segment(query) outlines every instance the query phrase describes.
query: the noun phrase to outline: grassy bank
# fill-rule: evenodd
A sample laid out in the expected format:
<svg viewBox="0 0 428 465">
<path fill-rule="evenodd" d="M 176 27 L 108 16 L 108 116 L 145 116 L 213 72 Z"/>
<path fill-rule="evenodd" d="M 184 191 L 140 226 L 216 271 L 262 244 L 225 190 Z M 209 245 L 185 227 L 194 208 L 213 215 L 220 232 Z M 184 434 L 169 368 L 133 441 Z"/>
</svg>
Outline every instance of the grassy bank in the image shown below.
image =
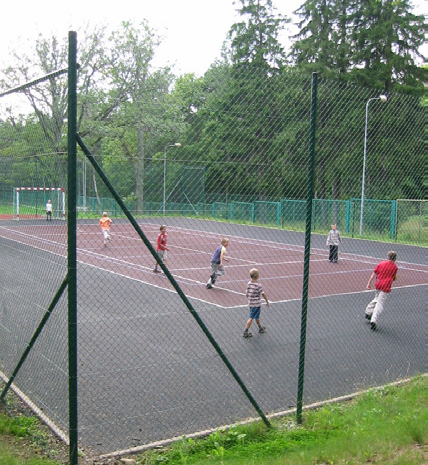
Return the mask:
<svg viewBox="0 0 428 465">
<path fill-rule="evenodd" d="M 420 465 L 427 463 L 427 382 L 425 377 L 418 377 L 405 385 L 391 386 L 373 390 L 345 403 L 327 405 L 320 409 L 304 412 L 304 423 L 302 427 L 296 425 L 292 416 L 272 421 L 272 428 L 268 429 L 260 422 L 244 426 L 238 426 L 226 431 L 218 431 L 203 439 L 183 439 L 170 447 L 127 457 L 141 465 L 209 465 L 213 464 L 226 465 L 357 465 L 361 464 Z M 3 409 L 0 413 L 0 463 L 7 465 L 51 465 L 55 463 L 67 463 L 66 451 L 55 438 L 47 438 L 48 434 L 38 420 L 20 413 L 10 418 Z M 80 463 L 119 463 L 119 458 L 102 460 L 81 456 Z"/>
</svg>

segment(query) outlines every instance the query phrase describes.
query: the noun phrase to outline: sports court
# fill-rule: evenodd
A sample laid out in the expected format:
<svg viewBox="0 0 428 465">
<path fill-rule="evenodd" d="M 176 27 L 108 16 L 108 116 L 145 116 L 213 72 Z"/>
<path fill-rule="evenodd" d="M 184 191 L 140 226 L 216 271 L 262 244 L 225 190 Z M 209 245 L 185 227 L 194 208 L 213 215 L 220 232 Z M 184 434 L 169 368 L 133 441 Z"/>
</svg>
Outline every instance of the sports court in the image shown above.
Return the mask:
<svg viewBox="0 0 428 465">
<path fill-rule="evenodd" d="M 80 433 L 82 443 L 96 452 L 118 450 L 234 422 L 238 418 L 257 416 L 164 275 L 153 273 L 154 260 L 127 220 L 113 218 L 110 243 L 105 248 L 97 220 L 80 221 L 77 230 L 79 350 Z M 304 233 L 184 218 L 167 218 L 168 268 L 266 414 L 281 411 L 296 405 L 304 240 Z M 310 272 L 305 389 L 305 404 L 352 392 L 423 371 L 424 357 L 420 349 L 424 336 L 421 324 L 428 270 L 423 248 L 379 243 L 345 238 L 337 265 L 329 262 L 324 235 L 313 235 Z M 4 279 L 9 289 L 37 279 L 37 263 L 41 261 L 60 264 L 65 273 L 67 228 L 65 221 L 1 221 L 0 228 L 0 258 L 6 262 L 13 258 L 14 268 Z M 391 247 L 398 252 L 399 275 L 376 333 L 371 332 L 364 322 L 364 309 L 373 294 L 364 288 L 375 265 L 384 258 Z M 245 291 L 251 267 L 260 269 L 262 283 L 271 303 L 271 308 L 262 307 L 262 321 L 268 331 L 247 340 L 241 337 L 248 313 Z M 53 376 L 54 371 L 67 372 L 66 360 L 43 349 L 36 356 L 42 360 L 38 375 L 23 370 L 22 376 L 40 380 L 31 388 L 32 396 L 42 405 L 53 398 L 43 386 L 42 378 Z M 230 239 L 226 272 L 210 291 L 204 285 L 210 274 L 210 257 L 224 235 Z M 24 304 L 15 312 L 21 326 L 31 333 L 42 315 Z M 161 218 L 139 220 L 140 227 L 155 246 Z M 44 331 L 44 339 L 49 346 L 61 332 L 53 324 Z M 54 291 L 63 277 L 61 273 L 43 276 Z M 59 425 L 67 425 L 67 417 L 60 409 L 51 413 Z M 65 310 L 59 309 L 55 325 L 65 326 Z M 60 376 L 55 389 L 62 389 L 66 400 L 66 381 Z M 33 295 L 33 302 L 47 298 L 41 290 L 39 295 Z M 100 422 L 105 426 L 101 432 L 97 426 Z"/>
<path fill-rule="evenodd" d="M 219 278 L 214 290 L 206 290 L 205 285 L 210 273 L 210 260 L 213 252 L 220 242 L 223 235 L 217 232 L 197 230 L 180 226 L 169 226 L 168 231 L 168 268 L 187 296 L 202 302 L 225 308 L 246 306 L 245 290 L 248 279 L 248 273 L 251 268 L 258 268 L 272 304 L 301 299 L 304 245 L 276 241 L 275 237 L 267 238 L 264 229 L 259 239 L 255 233 L 250 237 L 226 234 L 231 241 L 227 251 L 226 275 Z M 100 269 L 168 291 L 175 292 L 165 276 L 153 274 L 154 259 L 138 235 L 125 220 L 116 220 L 112 229 L 112 240 L 108 246 L 104 247 L 97 221 L 81 223 L 78 228 L 78 261 L 83 264 L 90 264 Z M 311 246 L 309 298 L 363 292 L 369 277 L 377 263 L 386 257 L 377 254 L 372 256 L 368 246 L 366 254 L 358 252 L 358 247 L 352 246 L 357 250 L 341 251 L 339 264 L 329 263 L 327 247 Z M 46 251 L 66 256 L 67 229 L 65 223 L 58 221 L 54 225 L 41 223 L 37 225 L 21 222 L 0 226 L 1 235 Z M 426 284 L 428 267 L 421 263 L 408 261 L 399 255 L 400 273 L 395 288 Z M 154 247 L 159 228 L 157 224 L 140 222 L 140 226 L 148 238 L 152 238 Z M 408 252 L 410 261 L 414 257 Z"/>
</svg>

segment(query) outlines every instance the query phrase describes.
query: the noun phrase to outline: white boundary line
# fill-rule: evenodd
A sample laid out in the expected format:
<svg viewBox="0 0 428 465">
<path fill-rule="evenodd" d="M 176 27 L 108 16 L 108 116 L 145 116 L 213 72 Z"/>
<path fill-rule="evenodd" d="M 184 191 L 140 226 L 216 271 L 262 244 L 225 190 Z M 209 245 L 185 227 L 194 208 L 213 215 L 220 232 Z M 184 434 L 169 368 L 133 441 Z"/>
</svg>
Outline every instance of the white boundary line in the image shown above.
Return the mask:
<svg viewBox="0 0 428 465">
<path fill-rule="evenodd" d="M 9 388 L 20 398 L 22 402 L 30 408 L 36 416 L 40 418 L 54 433 L 58 437 L 68 446 L 70 445 L 68 435 L 57 426 L 50 418 L 29 399 L 13 382 Z M 0 378 L 7 384 L 9 378 L 0 370 Z"/>
<path fill-rule="evenodd" d="M 151 268 L 145 266 L 132 263 L 116 258 L 107 256 L 90 250 L 77 248 L 78 251 L 90 256 L 95 256 L 100 260 L 115 262 L 119 262 L 119 265 L 143 272 L 148 272 Z M 96 265 L 79 260 L 77 260 L 79 263 L 128 279 L 175 294 L 177 293 L 174 289 L 170 289 L 129 276 L 117 272 L 113 270 L 108 270 Z M 22 236 L 53 244 L 66 249 L 66 244 L 62 244 L 55 241 L 48 240 L 19 231 L 5 227 L 0 228 L 10 232 L 18 233 Z M 192 296 L 187 296 L 191 299 L 223 309 L 244 308 L 249 305 L 225 306 L 196 297 Z M 182 277 L 178 277 L 174 275 L 174 277 L 178 283 L 189 285 L 199 285 L 204 286 L 204 282 Z M 360 290 L 362 291 L 348 292 L 311 297 L 310 300 L 315 299 L 339 296 L 342 295 L 351 295 L 369 292 L 368 290 Z M 245 293 L 231 290 L 217 285 L 216 288 L 236 295 L 245 296 Z M 271 303 L 284 303 L 302 300 L 300 298 L 271 301 Z M 61 255 L 57 253 L 49 251 L 31 244 L 24 244 L 45 251 L 66 258 L 66 255 Z M 426 285 L 423 283 L 421 284 L 402 286 L 395 286 L 394 289 L 410 287 L 416 287 Z M 302 276 L 297 275 L 278 277 L 269 279 L 288 279 Z M 332 273 L 319 273 L 315 274 L 311 274 L 311 276 L 324 275 L 329 275 Z M 426 273 L 425 271 L 416 269 L 406 268 L 408 270 Z M 269 241 L 254 239 L 255 242 L 269 243 Z M 354 273 L 354 271 L 341 271 L 341 273 Z M 14 239 L 8 238 L 10 240 L 21 243 Z M 367 270 L 360 270 L 360 272 L 367 272 Z M 186 230 L 179 227 L 176 229 Z M 240 237 L 238 236 L 227 236 L 230 237 Z M 292 263 L 299 263 L 294 260 Z M 302 248 L 304 246 L 295 246 Z M 219 235 L 216 237 L 223 237 Z M 359 260 L 354 260 L 360 262 Z"/>
</svg>

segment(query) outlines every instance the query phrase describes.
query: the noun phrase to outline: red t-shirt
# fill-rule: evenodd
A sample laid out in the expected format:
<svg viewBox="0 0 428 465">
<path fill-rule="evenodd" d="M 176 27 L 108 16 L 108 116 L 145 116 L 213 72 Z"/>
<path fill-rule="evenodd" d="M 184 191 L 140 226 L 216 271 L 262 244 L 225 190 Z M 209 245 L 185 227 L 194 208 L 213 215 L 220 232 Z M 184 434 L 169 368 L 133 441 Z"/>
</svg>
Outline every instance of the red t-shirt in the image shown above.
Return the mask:
<svg viewBox="0 0 428 465">
<path fill-rule="evenodd" d="M 395 279 L 397 274 L 398 268 L 393 261 L 389 260 L 380 262 L 375 268 L 374 272 L 376 276 L 375 288 L 384 292 L 388 294 L 391 290 L 392 283 Z"/>
<path fill-rule="evenodd" d="M 157 241 L 157 245 L 156 250 L 166 250 L 167 238 L 167 234 L 166 232 L 162 234 L 159 234 Z"/>
</svg>

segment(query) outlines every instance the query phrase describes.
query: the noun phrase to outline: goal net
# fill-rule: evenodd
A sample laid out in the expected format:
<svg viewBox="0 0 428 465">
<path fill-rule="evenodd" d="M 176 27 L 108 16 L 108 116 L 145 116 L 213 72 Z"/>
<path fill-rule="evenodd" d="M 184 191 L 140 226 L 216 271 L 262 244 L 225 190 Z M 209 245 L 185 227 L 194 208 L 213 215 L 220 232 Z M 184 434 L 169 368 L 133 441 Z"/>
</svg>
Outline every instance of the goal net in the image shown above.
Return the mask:
<svg viewBox="0 0 428 465">
<path fill-rule="evenodd" d="M 52 219 L 58 219 L 65 220 L 65 188 L 48 188 L 26 187 L 19 187 L 14 189 L 13 204 L 13 217 L 15 220 L 26 219 L 47 219 L 46 206 L 49 200 L 52 206 Z"/>
</svg>

